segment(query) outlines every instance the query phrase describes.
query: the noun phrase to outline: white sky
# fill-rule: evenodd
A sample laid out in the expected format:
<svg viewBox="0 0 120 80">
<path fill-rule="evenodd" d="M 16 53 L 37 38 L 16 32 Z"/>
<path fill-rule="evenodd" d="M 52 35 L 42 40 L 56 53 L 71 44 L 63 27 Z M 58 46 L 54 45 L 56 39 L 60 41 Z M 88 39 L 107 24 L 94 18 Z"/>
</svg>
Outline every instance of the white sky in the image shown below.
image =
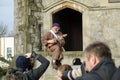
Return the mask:
<svg viewBox="0 0 120 80">
<path fill-rule="evenodd" d="M 11 31 L 13 31 L 14 25 L 14 0 L 0 0 L 0 25 L 1 23 L 8 26 L 8 30 Z"/>
</svg>

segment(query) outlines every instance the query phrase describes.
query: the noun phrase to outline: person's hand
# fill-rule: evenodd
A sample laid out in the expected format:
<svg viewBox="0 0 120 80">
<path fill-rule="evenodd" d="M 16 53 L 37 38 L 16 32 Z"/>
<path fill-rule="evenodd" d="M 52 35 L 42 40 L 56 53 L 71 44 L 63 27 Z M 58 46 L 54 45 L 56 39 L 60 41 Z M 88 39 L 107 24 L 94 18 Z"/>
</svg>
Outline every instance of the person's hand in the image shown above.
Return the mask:
<svg viewBox="0 0 120 80">
<path fill-rule="evenodd" d="M 31 54 L 33 53 L 27 53 L 25 54 L 26 58 L 31 58 Z"/>
<path fill-rule="evenodd" d="M 62 40 L 63 39 L 64 39 L 65 36 L 66 38 L 67 34 L 64 34 L 58 38 Z"/>
<path fill-rule="evenodd" d="M 74 70 L 75 76 L 78 77 L 82 75 L 81 70 Z"/>
<path fill-rule="evenodd" d="M 59 38 L 60 40 L 64 39 L 63 36 L 60 36 Z"/>
<path fill-rule="evenodd" d="M 55 39 L 51 39 L 53 40 L 48 40 L 48 43 L 56 43 L 58 41 Z"/>
<path fill-rule="evenodd" d="M 62 80 L 62 71 L 58 70 L 57 71 L 58 80 Z"/>
</svg>

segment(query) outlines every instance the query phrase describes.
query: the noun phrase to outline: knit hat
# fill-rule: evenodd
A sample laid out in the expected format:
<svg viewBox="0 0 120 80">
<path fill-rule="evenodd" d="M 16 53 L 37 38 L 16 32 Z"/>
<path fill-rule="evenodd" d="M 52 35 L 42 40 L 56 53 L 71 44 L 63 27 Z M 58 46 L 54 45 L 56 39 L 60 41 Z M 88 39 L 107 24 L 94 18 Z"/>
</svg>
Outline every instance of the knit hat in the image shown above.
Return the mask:
<svg viewBox="0 0 120 80">
<path fill-rule="evenodd" d="M 55 23 L 54 22 L 53 27 L 55 26 L 59 27 L 61 26 L 57 23 Z"/>
<path fill-rule="evenodd" d="M 29 58 L 27 58 L 24 56 L 18 56 L 18 58 L 16 60 L 16 67 L 18 68 L 25 69 L 29 67 L 30 63 Z"/>
</svg>

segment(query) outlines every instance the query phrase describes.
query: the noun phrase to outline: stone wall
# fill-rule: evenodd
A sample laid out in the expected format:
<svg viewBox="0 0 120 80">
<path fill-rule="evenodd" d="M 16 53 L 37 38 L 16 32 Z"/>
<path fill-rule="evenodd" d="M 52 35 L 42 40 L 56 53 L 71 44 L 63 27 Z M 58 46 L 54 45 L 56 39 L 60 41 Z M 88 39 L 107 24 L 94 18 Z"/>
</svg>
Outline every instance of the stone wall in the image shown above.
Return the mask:
<svg viewBox="0 0 120 80">
<path fill-rule="evenodd" d="M 53 21 L 52 20 L 52 14 L 57 12 L 65 8 L 70 8 L 79 12 L 83 14 L 83 48 L 84 48 L 90 43 L 94 41 L 103 41 L 110 46 L 111 49 L 112 47 L 112 51 L 115 55 L 119 55 L 120 41 L 119 43 L 120 31 L 120 27 L 119 29 L 120 21 L 120 3 L 109 3 L 108 0 L 67 0 L 24 0 L 14 0 L 15 4 L 15 26 L 15 52 L 20 54 L 24 53 L 29 52 L 32 50 L 32 46 L 34 50 L 38 50 L 38 46 L 40 37 L 47 31 L 50 29 Z M 41 25 L 41 34 L 38 27 L 38 26 Z"/>
<path fill-rule="evenodd" d="M 112 50 L 114 54 L 119 54 L 118 52 L 120 51 L 119 49 L 120 45 L 119 47 L 120 44 L 118 40 L 120 39 L 120 32 L 119 34 L 120 28 L 119 29 L 120 24 L 120 20 L 119 22 L 120 17 L 119 17 L 120 15 L 120 13 L 119 15 L 120 10 L 114 9 L 105 10 L 107 9 L 103 10 L 88 11 L 86 14 L 87 14 L 87 23 L 85 23 L 89 25 L 86 26 L 86 30 L 85 28 L 84 31 L 83 30 L 85 38 L 90 42 L 97 41 L 103 41 L 109 45 Z M 86 46 L 88 44 L 87 42 Z M 85 42 L 86 44 L 86 39 Z"/>
<path fill-rule="evenodd" d="M 27 34 L 26 36 L 27 30 L 28 29 L 26 29 L 28 25 L 28 6 L 27 8 L 28 3 L 27 5 L 28 1 L 27 0 L 23 1 L 24 0 L 14 0 L 14 5 L 15 5 L 14 9 L 15 7 L 14 12 L 14 22 L 15 26 L 14 24 L 15 34 L 15 53 L 20 54 L 24 53 L 25 51 L 26 53 L 26 42 Z"/>
</svg>

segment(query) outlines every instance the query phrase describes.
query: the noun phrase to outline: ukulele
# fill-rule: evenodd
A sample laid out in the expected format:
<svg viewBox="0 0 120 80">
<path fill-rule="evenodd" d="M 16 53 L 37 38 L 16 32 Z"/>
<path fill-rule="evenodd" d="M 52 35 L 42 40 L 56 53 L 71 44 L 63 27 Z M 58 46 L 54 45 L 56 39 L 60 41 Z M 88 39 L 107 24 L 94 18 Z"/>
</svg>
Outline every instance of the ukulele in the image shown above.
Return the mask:
<svg viewBox="0 0 120 80">
<path fill-rule="evenodd" d="M 56 43 L 48 43 L 48 45 L 46 46 L 50 47 L 54 45 Z M 63 37 L 63 38 L 67 36 L 67 34 L 63 34 L 63 35 L 59 37 Z M 57 41 L 58 41 L 58 40 L 57 39 Z"/>
</svg>

